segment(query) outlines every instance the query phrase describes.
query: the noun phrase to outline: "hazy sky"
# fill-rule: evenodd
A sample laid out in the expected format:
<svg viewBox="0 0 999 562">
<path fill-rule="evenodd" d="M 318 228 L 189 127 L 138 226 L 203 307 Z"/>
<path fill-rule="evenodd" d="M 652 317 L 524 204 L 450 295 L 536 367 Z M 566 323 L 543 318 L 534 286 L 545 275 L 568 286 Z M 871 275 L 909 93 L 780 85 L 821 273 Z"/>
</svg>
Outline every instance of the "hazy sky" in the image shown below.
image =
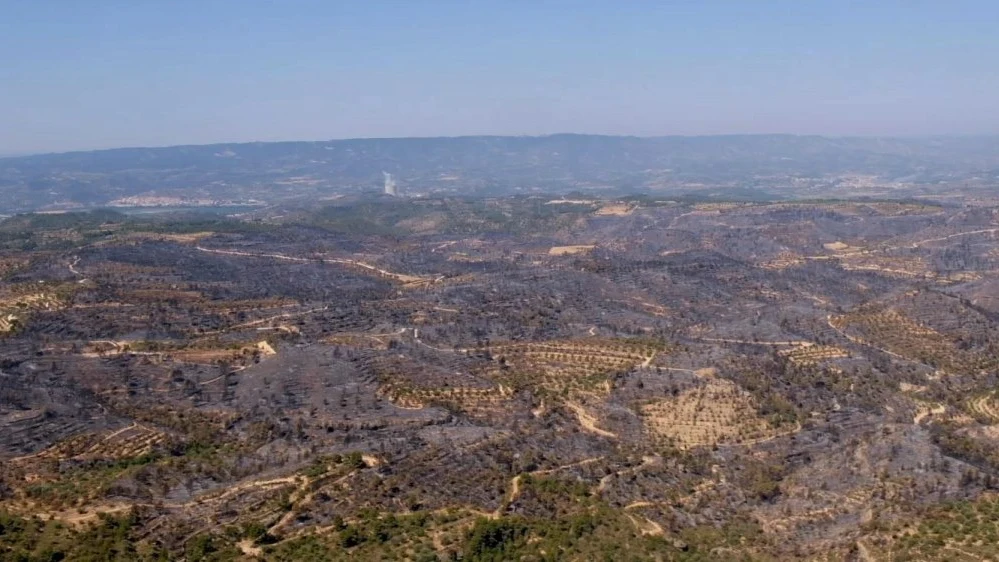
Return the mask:
<svg viewBox="0 0 999 562">
<path fill-rule="evenodd" d="M 996 0 L 674 1 L 388 1 L 122 0 L 0 0 L 0 153 L 233 141 L 482 134 L 539 134 L 569 132 L 647 135 L 776 132 L 846 135 L 999 134 L 999 4 Z"/>
</svg>

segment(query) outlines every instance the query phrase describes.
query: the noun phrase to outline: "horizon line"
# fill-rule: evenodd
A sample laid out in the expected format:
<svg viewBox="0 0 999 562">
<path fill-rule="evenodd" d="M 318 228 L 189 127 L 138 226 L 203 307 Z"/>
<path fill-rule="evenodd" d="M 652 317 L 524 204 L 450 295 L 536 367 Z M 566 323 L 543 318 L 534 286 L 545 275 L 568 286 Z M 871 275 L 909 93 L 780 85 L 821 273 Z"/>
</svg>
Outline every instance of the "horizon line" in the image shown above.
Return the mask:
<svg viewBox="0 0 999 562">
<path fill-rule="evenodd" d="M 781 137 L 865 140 L 922 140 L 945 139 L 978 139 L 999 138 L 999 133 L 946 133 L 902 135 L 845 135 L 810 133 L 725 133 L 642 135 L 567 132 L 541 134 L 476 134 L 458 135 L 345 137 L 308 140 L 270 140 L 220 141 L 155 145 L 131 145 L 61 150 L 19 151 L 0 153 L 0 160 L 23 158 L 131 150 L 161 150 L 177 148 L 201 148 L 205 147 L 271 144 L 289 144 L 300 143 L 309 144 L 360 141 L 390 141 L 447 140 L 498 138 L 515 139 L 537 139 L 557 137 L 592 137 L 653 140 L 658 139 L 758 137 Z"/>
</svg>

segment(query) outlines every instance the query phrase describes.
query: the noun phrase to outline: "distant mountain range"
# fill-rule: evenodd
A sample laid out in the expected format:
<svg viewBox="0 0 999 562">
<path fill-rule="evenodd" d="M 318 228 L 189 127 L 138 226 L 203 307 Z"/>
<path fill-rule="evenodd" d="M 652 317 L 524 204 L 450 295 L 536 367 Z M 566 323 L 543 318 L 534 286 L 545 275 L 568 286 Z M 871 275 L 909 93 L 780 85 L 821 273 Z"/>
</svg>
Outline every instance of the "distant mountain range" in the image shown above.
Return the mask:
<svg viewBox="0 0 999 562">
<path fill-rule="evenodd" d="M 848 174 L 874 176 L 885 182 L 926 183 L 967 179 L 993 181 L 999 171 L 999 137 L 873 138 L 841 138 L 783 135 L 737 135 L 686 137 L 628 137 L 564 134 L 540 137 L 495 137 L 413 138 L 219 144 L 154 148 L 131 148 L 0 158 L 0 209 L 7 212 L 50 207 L 98 206 L 148 198 L 228 202 L 275 201 L 380 189 L 383 170 L 397 177 L 403 192 L 473 194 L 539 190 L 551 192 L 592 189 L 681 191 L 704 185 L 746 188 L 786 188 L 794 183 L 787 179 L 819 179 Z"/>
</svg>

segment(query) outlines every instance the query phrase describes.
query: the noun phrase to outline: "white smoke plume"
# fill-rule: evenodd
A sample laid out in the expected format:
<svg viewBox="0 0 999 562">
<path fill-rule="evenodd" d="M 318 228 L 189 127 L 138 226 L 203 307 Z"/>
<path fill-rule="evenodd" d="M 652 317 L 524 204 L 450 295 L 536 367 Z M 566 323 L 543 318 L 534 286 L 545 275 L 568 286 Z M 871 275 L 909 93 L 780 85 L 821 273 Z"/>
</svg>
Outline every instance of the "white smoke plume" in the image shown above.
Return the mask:
<svg viewBox="0 0 999 562">
<path fill-rule="evenodd" d="M 397 196 L 398 194 L 395 180 L 391 174 L 383 171 L 384 181 L 384 193 L 393 196 Z"/>
</svg>

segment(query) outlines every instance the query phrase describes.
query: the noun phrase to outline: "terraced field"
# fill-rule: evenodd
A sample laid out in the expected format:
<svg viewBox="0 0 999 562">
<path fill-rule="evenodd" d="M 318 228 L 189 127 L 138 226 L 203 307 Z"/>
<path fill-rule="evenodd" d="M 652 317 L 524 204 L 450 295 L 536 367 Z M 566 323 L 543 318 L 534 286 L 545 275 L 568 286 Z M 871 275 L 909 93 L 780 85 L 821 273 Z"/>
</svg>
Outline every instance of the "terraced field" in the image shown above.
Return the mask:
<svg viewBox="0 0 999 562">
<path fill-rule="evenodd" d="M 934 508 L 920 518 L 894 529 L 892 534 L 877 541 L 868 541 L 866 547 L 872 558 L 879 559 L 943 561 L 989 561 L 999 559 L 999 501 L 993 493 L 976 501 L 953 501 Z"/>
<path fill-rule="evenodd" d="M 779 271 L 804 264 L 806 260 L 804 256 L 790 251 L 782 251 L 777 254 L 771 259 L 765 262 L 761 263 L 761 267 Z"/>
<path fill-rule="evenodd" d="M 512 391 L 501 385 L 491 388 L 459 387 L 424 389 L 388 384 L 379 388 L 379 395 L 384 396 L 394 404 L 402 408 L 419 409 L 432 405 L 454 405 L 463 410 L 473 411 L 497 407 L 501 402 L 509 399 L 512 395 Z"/>
<path fill-rule="evenodd" d="M 50 310 L 58 308 L 65 304 L 60 296 L 49 292 L 21 292 L 4 295 L 0 295 L 0 308 L 26 310 Z"/>
<path fill-rule="evenodd" d="M 812 366 L 835 359 L 846 358 L 850 357 L 850 353 L 846 350 L 835 346 L 813 345 L 808 346 L 797 346 L 787 349 L 780 350 L 778 354 L 786 358 L 795 364 L 807 366 Z"/>
<path fill-rule="evenodd" d="M 830 324 L 852 341 L 878 349 L 893 355 L 923 363 L 951 374 L 975 374 L 995 362 L 994 359 L 974 355 L 958 348 L 951 338 L 892 309 L 875 308 L 829 318 Z"/>
<path fill-rule="evenodd" d="M 999 394 L 994 391 L 981 396 L 976 397 L 969 399 L 966 403 L 966 409 L 974 418 L 988 424 L 994 424 L 999 423 Z"/>
<path fill-rule="evenodd" d="M 578 391 L 608 393 L 609 377 L 614 373 L 622 373 L 639 367 L 648 366 L 663 346 L 648 342 L 633 342 L 625 340 L 605 340 L 591 339 L 529 343 L 492 344 L 484 348 L 496 362 L 509 368 L 509 372 L 505 377 L 511 386 L 525 385 L 555 396 L 566 396 Z"/>
<path fill-rule="evenodd" d="M 45 460 L 113 460 L 134 458 L 151 452 L 154 447 L 166 443 L 170 438 L 165 432 L 134 423 L 124 428 L 102 434 L 88 432 L 77 434 L 38 453 L 13 459 L 18 462 Z"/>
<path fill-rule="evenodd" d="M 648 433 L 659 442 L 685 449 L 701 446 L 712 446 L 724 444 L 747 444 L 772 438 L 785 432 L 774 427 L 757 413 L 758 406 L 750 395 L 731 382 L 716 378 L 708 378 L 700 385 L 671 398 L 661 399 L 641 404 L 638 409 Z"/>
<path fill-rule="evenodd" d="M 44 311 L 57 310 L 66 306 L 65 297 L 52 292 L 31 292 L 29 288 L 23 287 L 16 287 L 17 290 L 0 293 L 0 333 L 10 332 L 27 320 L 26 317 L 31 315 L 32 311 Z"/>
<path fill-rule="evenodd" d="M 13 330 L 18 325 L 19 319 L 17 315 L 10 313 L 0 316 L 0 332 L 9 332 Z"/>
<path fill-rule="evenodd" d="M 870 271 L 893 277 L 930 279 L 937 277 L 924 259 L 917 257 L 909 257 L 878 255 L 862 253 L 848 255 L 837 256 L 843 269 L 850 271 Z"/>
</svg>

